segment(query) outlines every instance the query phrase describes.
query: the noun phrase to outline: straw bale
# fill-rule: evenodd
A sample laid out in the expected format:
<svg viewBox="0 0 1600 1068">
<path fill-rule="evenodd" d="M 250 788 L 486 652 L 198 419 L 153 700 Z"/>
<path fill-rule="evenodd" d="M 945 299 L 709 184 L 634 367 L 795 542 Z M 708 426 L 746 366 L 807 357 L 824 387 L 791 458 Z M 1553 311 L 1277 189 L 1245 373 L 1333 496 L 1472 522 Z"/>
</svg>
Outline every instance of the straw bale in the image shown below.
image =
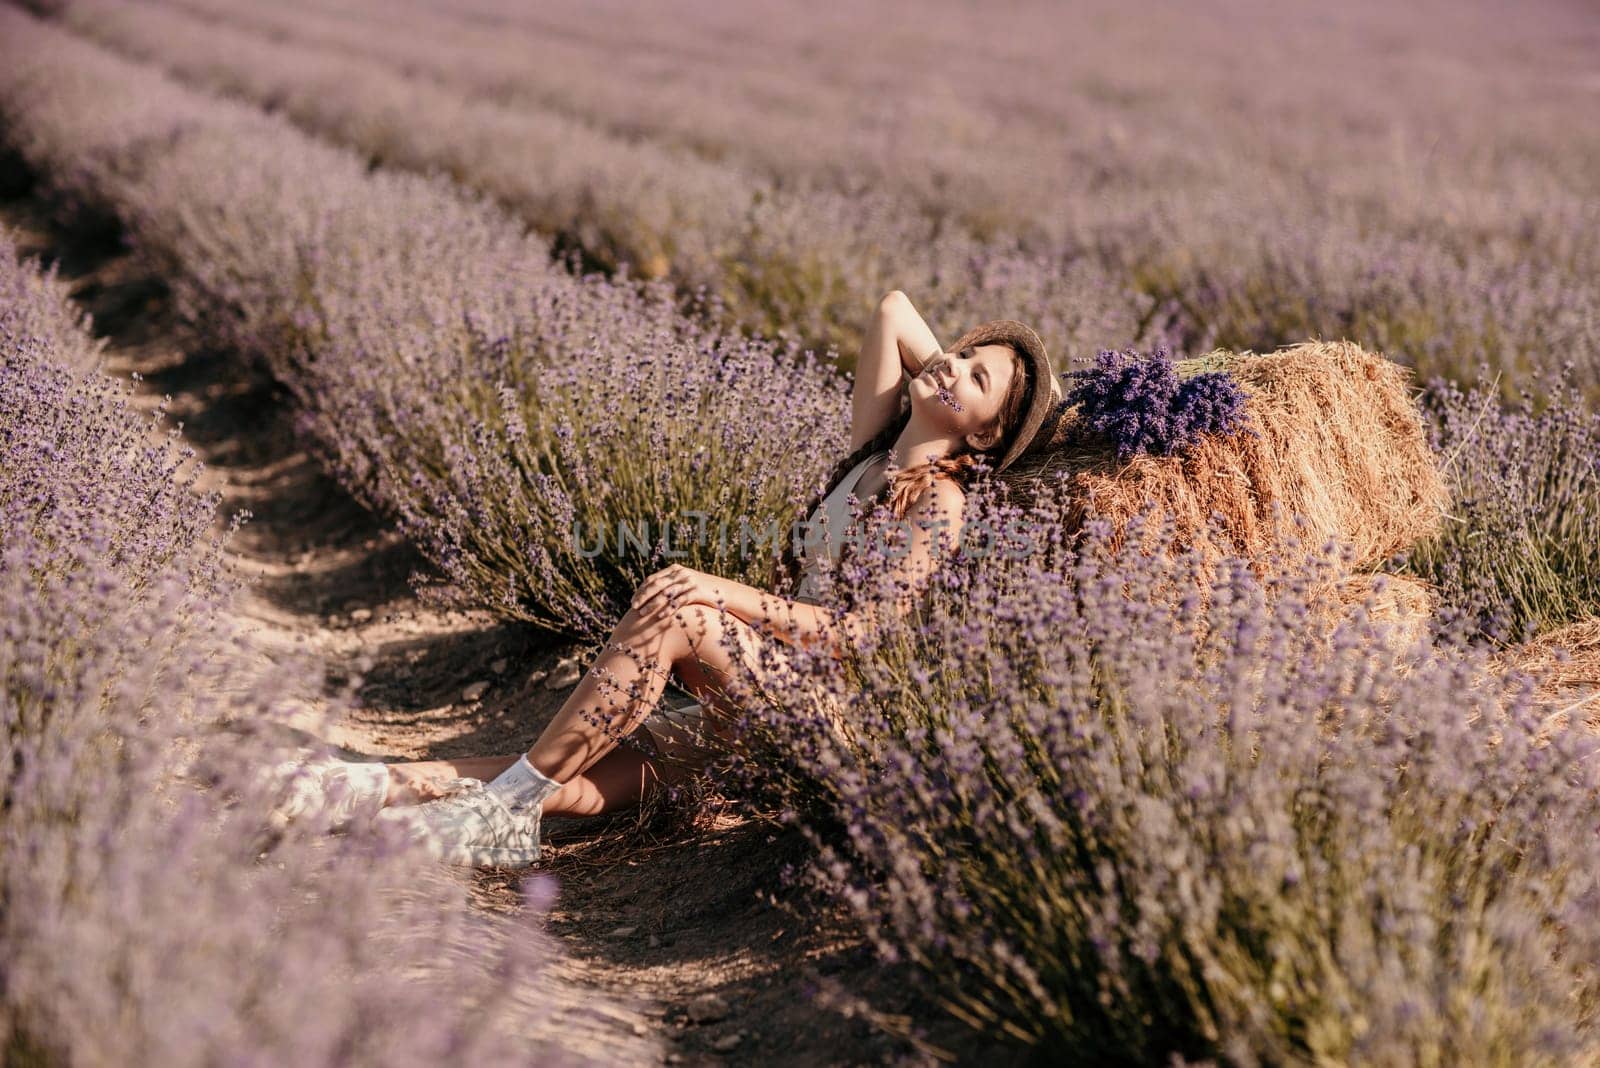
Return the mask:
<svg viewBox="0 0 1600 1068">
<path fill-rule="evenodd" d="M 1559 715 L 1579 713 L 1590 726 L 1600 729 L 1600 616 L 1594 616 L 1549 631 L 1524 644 L 1507 649 L 1498 659 L 1503 669 L 1520 671 L 1533 677 L 1536 682 L 1534 700 Z"/>
<path fill-rule="evenodd" d="M 1047 437 L 1002 477 L 1027 500 L 1065 493 L 1065 523 L 1074 532 L 1094 516 L 1109 521 L 1118 536 L 1134 516 L 1153 510 L 1155 519 L 1171 517 L 1178 545 L 1264 562 L 1277 550 L 1314 550 L 1329 542 L 1354 549 L 1354 566 L 1374 565 L 1437 530 L 1448 494 L 1425 435 L 1423 419 L 1409 387 L 1410 370 L 1350 343 L 1313 341 L 1266 354 L 1217 351 L 1179 365 L 1181 373 L 1230 370 L 1246 393 L 1250 427 L 1256 431 L 1208 436 L 1179 456 L 1140 456 L 1119 463 L 1108 444 L 1085 431 L 1070 408 L 1063 411 Z M 1221 524 L 1207 523 L 1215 512 Z"/>
<path fill-rule="evenodd" d="M 1353 619 L 1358 609 L 1365 607 L 1367 619 L 1381 632 L 1384 641 L 1390 648 L 1401 651 L 1412 648 L 1429 635 L 1437 598 L 1431 584 L 1412 576 L 1380 573 L 1355 573 L 1330 584 L 1324 610 L 1330 627 Z"/>
</svg>

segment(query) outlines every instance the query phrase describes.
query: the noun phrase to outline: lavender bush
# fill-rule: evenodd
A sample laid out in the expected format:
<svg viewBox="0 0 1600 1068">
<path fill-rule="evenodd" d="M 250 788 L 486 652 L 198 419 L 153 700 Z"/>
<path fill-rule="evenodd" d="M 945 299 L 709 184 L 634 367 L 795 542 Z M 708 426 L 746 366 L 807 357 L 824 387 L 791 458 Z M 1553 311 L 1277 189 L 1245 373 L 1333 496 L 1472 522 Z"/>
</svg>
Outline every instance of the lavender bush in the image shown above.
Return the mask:
<svg viewBox="0 0 1600 1068">
<path fill-rule="evenodd" d="M 729 293 L 728 310 L 760 332 L 857 339 L 859 308 L 888 287 L 939 295 L 932 303 L 955 324 L 1006 313 L 1034 322 L 1058 354 L 1086 354 L 1106 344 L 1166 344 L 1179 356 L 1223 348 L 1267 350 L 1308 336 L 1347 337 L 1432 373 L 1454 374 L 1483 360 L 1521 377 L 1556 351 L 1576 353 L 1584 382 L 1596 382 L 1595 210 L 1588 129 L 1581 19 L 1564 4 L 1543 2 L 1517 19 L 1513 49 L 1492 3 L 1423 10 L 1357 3 L 1334 25 L 1310 11 L 1167 13 L 1157 22 L 1112 5 L 1013 4 L 1003 14 L 941 3 L 912 13 L 898 0 L 880 0 L 818 22 L 760 3 L 734 13 L 717 3 L 627 14 L 596 30 L 592 7 L 543 6 L 534 22 L 514 5 L 474 4 L 471 12 L 349 2 L 263 7 L 230 0 L 183 0 L 162 12 L 145 5 L 80 8 L 68 18 L 82 31 L 293 115 L 298 121 L 391 161 L 446 169 L 610 260 L 621 247 L 643 270 Z M 1316 38 L 1314 58 L 1281 44 Z M 886 63 L 889 54 L 938 57 L 938 61 Z M 1029 70 L 1028 78 L 993 78 L 999 68 Z M 1393 42 L 1426 41 L 1414 57 Z"/>
<path fill-rule="evenodd" d="M 57 265 L 44 272 L 18 268 L 16 250 L 9 235 L 0 231 L 0 263 L 6 266 L 0 273 L 0 342 L 10 347 L 20 346 L 29 338 L 48 338 L 55 363 L 78 371 L 98 366 L 103 343 L 90 336 L 88 317 L 60 295 Z"/>
<path fill-rule="evenodd" d="M 576 1021 L 555 1011 L 576 1001 L 541 976 L 554 950 L 531 923 L 476 912 L 461 882 L 406 844 L 363 827 L 336 838 L 310 820 L 265 847 L 262 831 L 274 788 L 257 773 L 289 755 L 283 740 L 289 721 L 316 726 L 313 665 L 263 656 L 231 622 L 237 579 L 221 565 L 224 541 L 209 534 L 216 498 L 189 494 L 174 472 L 189 455 L 128 403 L 126 385 L 55 361 L 97 349 L 48 278 L 18 261 L 9 237 L 0 239 L 0 291 L 30 293 L 29 301 L 8 307 L 0 345 L 0 852 L 0 1046 L 8 1063 L 202 1065 L 226 1060 L 300 1064 L 431 1063 L 461 1057 L 578 1062 Z"/>
<path fill-rule="evenodd" d="M 785 801 L 819 851 L 808 875 L 854 913 L 884 959 L 915 964 L 959 1019 L 1046 1058 L 1157 1064 L 1174 1057 L 1230 1063 L 1579 1063 L 1595 1057 L 1597 849 L 1596 740 L 1582 729 L 1548 733 L 1515 684 L 1501 685 L 1468 650 L 1392 647 L 1360 611 L 1328 634 L 1309 600 L 1335 562 L 1289 565 L 1264 586 L 1245 560 L 1233 561 L 1209 605 L 1174 596 L 1199 560 L 1110 553 L 1101 529 L 1075 553 L 1041 540 L 1023 561 L 997 555 L 955 567 L 931 587 L 924 609 L 835 661 L 774 644 L 744 696 L 760 702 L 735 767 Z M 994 523 L 1016 510 L 1002 501 L 968 502 Z M 849 583 L 873 581 L 868 563 Z"/>
<path fill-rule="evenodd" d="M 1470 388 L 1435 380 L 1424 395 L 1434 446 L 1451 481 L 1453 502 L 1443 533 L 1409 553 L 1406 567 L 1439 587 L 1451 625 L 1497 644 L 1515 643 L 1562 624 L 1600 614 L 1600 418 L 1572 382 L 1570 369 L 1542 374 L 1539 387 L 1507 405 L 1494 381 L 1482 381 Z"/>
<path fill-rule="evenodd" d="M 811 356 L 704 328 L 676 313 L 663 286 L 570 275 L 551 263 L 546 246 L 481 199 L 463 197 L 445 181 L 367 170 L 361 158 L 310 140 L 280 120 L 194 93 L 12 10 L 4 10 L 0 105 L 14 142 L 62 196 L 82 199 L 124 214 L 140 247 L 169 266 L 180 309 L 211 339 L 263 359 L 298 401 L 303 427 L 345 485 L 371 506 L 391 514 L 441 571 L 455 598 L 510 616 L 586 635 L 609 627 L 637 583 L 659 564 L 664 521 L 698 511 L 717 518 L 743 516 L 753 530 L 787 519 L 844 444 L 846 382 Z M 681 534 L 672 539 L 688 563 L 752 580 L 765 573 L 766 560 Z M 618 536 L 624 526 L 647 545 Z"/>
<path fill-rule="evenodd" d="M 724 164 L 595 130 L 590 124 L 542 112 L 528 113 L 406 77 L 382 62 L 301 41 L 281 42 L 172 9 L 85 1 L 66 9 L 67 24 L 111 48 L 161 65 L 193 83 L 273 106 L 311 131 L 334 138 L 388 164 L 442 172 L 493 196 L 544 230 L 577 242 L 591 258 L 612 268 L 624 260 L 646 278 L 671 277 L 688 299 L 728 327 L 854 352 L 866 310 L 889 289 L 938 290 L 939 315 L 954 329 L 1003 314 L 1027 318 L 1062 352 L 1081 350 L 1098 336 L 1136 333 L 1145 299 L 1112 283 L 1078 249 L 1025 250 L 1000 238 L 981 238 L 905 211 L 888 194 L 801 189 Z M 254 22 L 261 15 L 239 6 L 217 13 Z M 273 28 L 274 36 L 297 35 L 291 27 Z"/>
<path fill-rule="evenodd" d="M 193 488 L 199 472 L 191 450 L 173 441 L 166 448 L 153 446 L 155 428 L 136 423 L 127 413 L 126 393 L 85 365 L 96 359 L 102 346 L 86 332 L 87 323 L 59 291 L 54 275 L 24 266 L 9 235 L 0 230 L 0 291 L 15 298 L 0 310 L 0 342 L 6 354 L 0 390 L 0 444 L 7 460 L 0 468 L 0 503 L 12 528 L 39 523 L 36 533 L 66 550 L 99 541 L 99 559 L 129 590 L 138 591 L 162 575 L 183 574 L 187 585 L 203 594 L 217 590 L 217 554 L 196 549 L 207 543 L 218 501 L 216 494 L 198 495 Z"/>
</svg>

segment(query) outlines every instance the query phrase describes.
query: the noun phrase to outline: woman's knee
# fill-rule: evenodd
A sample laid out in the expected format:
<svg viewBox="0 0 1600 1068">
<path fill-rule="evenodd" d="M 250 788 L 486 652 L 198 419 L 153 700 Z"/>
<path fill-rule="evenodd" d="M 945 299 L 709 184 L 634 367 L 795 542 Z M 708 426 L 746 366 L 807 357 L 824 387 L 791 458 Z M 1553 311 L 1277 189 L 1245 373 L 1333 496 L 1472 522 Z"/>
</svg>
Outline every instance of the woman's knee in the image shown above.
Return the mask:
<svg viewBox="0 0 1600 1068">
<path fill-rule="evenodd" d="M 686 647 L 683 656 L 675 665 L 698 669 L 703 665 L 723 677 L 740 673 L 740 663 L 752 667 L 758 659 L 761 642 L 756 631 L 752 626 L 735 616 L 723 616 L 718 609 L 696 604 L 695 611 L 687 614 L 681 624 Z"/>
<path fill-rule="evenodd" d="M 671 627 L 670 621 L 648 617 L 636 608 L 630 607 L 620 619 L 613 632 L 615 637 L 641 640 L 650 639 L 658 639 L 669 631 Z"/>
<path fill-rule="evenodd" d="M 702 659 L 718 655 L 724 644 L 724 635 L 739 622 L 733 616 L 726 617 L 716 608 L 699 603 L 685 606 L 672 614 L 669 622 L 674 632 L 683 639 L 687 652 L 701 655 Z"/>
<path fill-rule="evenodd" d="M 698 638 L 716 625 L 715 612 L 711 611 L 711 618 L 706 617 L 707 610 L 704 605 L 695 604 L 682 607 L 664 617 L 646 617 L 638 609 L 630 608 L 624 615 L 613 632 L 614 640 L 643 649 L 650 649 L 665 655 L 669 661 L 675 661 L 692 652 Z"/>
</svg>

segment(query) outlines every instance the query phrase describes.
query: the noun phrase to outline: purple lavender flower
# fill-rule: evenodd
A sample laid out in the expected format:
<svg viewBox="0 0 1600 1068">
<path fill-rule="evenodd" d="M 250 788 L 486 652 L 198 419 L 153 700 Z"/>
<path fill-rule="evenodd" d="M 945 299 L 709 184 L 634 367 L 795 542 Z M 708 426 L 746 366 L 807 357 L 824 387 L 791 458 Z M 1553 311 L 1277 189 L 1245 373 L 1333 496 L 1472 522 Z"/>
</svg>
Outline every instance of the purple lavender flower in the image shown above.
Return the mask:
<svg viewBox="0 0 1600 1068">
<path fill-rule="evenodd" d="M 1245 394 L 1235 379 L 1227 372 L 1205 372 L 1182 381 L 1174 402 L 1174 433 L 1179 442 L 1190 443 L 1203 434 L 1222 434 L 1237 429 L 1247 417 Z"/>
<path fill-rule="evenodd" d="M 1245 416 L 1244 393 L 1226 372 L 1208 372 L 1183 381 L 1165 348 L 1158 348 L 1147 358 L 1136 352 L 1103 350 L 1098 354 L 1093 367 L 1064 375 L 1082 380 L 1066 395 L 1065 404 L 1079 406 L 1080 417 L 1091 431 L 1110 439 L 1119 461 L 1126 461 L 1136 454 L 1169 455 L 1193 444 L 1202 434 L 1226 432 L 1236 427 Z"/>
</svg>

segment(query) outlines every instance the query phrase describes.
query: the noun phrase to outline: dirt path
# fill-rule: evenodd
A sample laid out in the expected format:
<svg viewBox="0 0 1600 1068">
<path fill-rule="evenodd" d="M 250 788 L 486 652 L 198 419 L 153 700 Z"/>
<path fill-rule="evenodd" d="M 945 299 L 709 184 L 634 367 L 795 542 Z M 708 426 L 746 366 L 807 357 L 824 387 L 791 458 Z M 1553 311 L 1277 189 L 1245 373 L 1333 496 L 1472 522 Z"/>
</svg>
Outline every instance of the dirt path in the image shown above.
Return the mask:
<svg viewBox="0 0 1600 1068">
<path fill-rule="evenodd" d="M 291 647 L 319 654 L 330 694 L 360 674 L 358 709 L 328 738 L 354 758 L 388 760 L 519 751 L 529 745 L 572 688 L 547 677 L 574 646 L 473 613 L 441 612 L 418 603 L 406 577 L 426 564 L 395 533 L 326 478 L 296 438 L 280 387 L 231 356 L 186 342 L 171 320 L 165 285 L 123 249 L 115 225 L 104 220 L 63 228 L 13 172 L 0 186 L 0 220 L 18 233 L 24 253 L 55 262 L 109 344 L 104 371 L 144 376 L 139 404 L 152 408 L 170 394 L 169 413 L 206 465 L 201 485 L 222 491 L 219 527 L 241 507 L 253 516 L 230 546 L 236 567 L 256 580 L 241 607 L 266 650 Z M 560 970 L 568 981 L 604 994 L 622 1009 L 598 1011 L 580 1024 L 597 1061 L 608 1063 L 806 1064 L 936 1063 L 920 1045 L 894 1037 L 865 1017 L 899 1031 L 908 1020 L 928 1021 L 928 1040 L 964 1061 L 994 1054 L 923 1002 L 907 976 L 874 964 L 869 948 L 838 911 L 781 884 L 780 868 L 806 855 L 800 838 L 712 799 L 642 819 L 635 814 L 551 822 L 543 870 L 559 878 L 560 894 L 548 922 L 570 954 Z M 471 874 L 484 907 L 515 909 L 521 873 Z M 811 992 L 834 984 L 868 997 L 876 1010 L 824 1009 Z M 463 699 L 473 683 L 490 684 L 480 700 Z"/>
</svg>

